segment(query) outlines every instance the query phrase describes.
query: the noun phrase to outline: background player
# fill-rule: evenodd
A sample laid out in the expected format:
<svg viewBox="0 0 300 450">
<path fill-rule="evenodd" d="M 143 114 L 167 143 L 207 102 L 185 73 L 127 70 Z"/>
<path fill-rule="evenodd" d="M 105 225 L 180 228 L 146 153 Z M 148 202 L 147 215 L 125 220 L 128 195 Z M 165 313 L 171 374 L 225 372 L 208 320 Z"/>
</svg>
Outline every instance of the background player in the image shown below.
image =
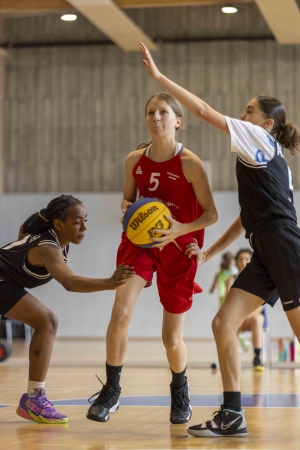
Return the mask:
<svg viewBox="0 0 300 450">
<path fill-rule="evenodd" d="M 248 316 L 265 302 L 273 306 L 280 297 L 289 322 L 299 341 L 300 335 L 300 310 L 299 306 L 300 288 L 300 232 L 293 203 L 293 189 L 291 172 L 284 159 L 283 146 L 293 154 L 300 150 L 300 131 L 292 124 L 287 122 L 285 110 L 281 102 L 272 97 L 259 96 L 252 99 L 246 106 L 240 120 L 229 118 L 216 111 L 202 100 L 170 80 L 159 72 L 147 48 L 142 43 L 140 47 L 144 57 L 143 62 L 152 78 L 156 80 L 176 97 L 196 116 L 226 133 L 231 139 L 231 150 L 237 154 L 237 163 L 236 168 L 240 209 L 240 215 L 223 236 L 223 250 L 227 247 L 245 231 L 254 252 L 251 261 L 236 279 L 225 301 L 213 321 L 213 330 L 217 346 L 224 390 L 224 400 L 220 410 L 210 421 L 188 428 L 188 433 L 197 436 L 243 436 L 248 434 L 244 413 L 241 409 L 240 374 L 239 352 L 236 332 Z M 212 256 L 205 251 L 202 255 L 203 262 Z"/>
<path fill-rule="evenodd" d="M 189 396 L 189 386 L 185 377 L 186 365 L 186 347 L 183 340 L 182 331 L 185 313 L 192 305 L 193 294 L 201 290 L 194 282 L 197 266 L 194 258 L 190 259 L 184 254 L 186 245 L 195 238 L 201 248 L 203 244 L 204 228 L 214 223 L 217 219 L 217 214 L 204 166 L 200 159 L 181 144 L 176 142 L 175 134 L 181 125 L 183 116 L 182 105 L 172 96 L 165 93 L 156 93 L 148 101 L 145 108 L 146 122 L 152 140 L 151 144 L 143 144 L 126 157 L 124 192 L 121 207 L 123 214 L 136 198 L 138 189 L 140 197 L 158 198 L 166 203 L 174 218 L 168 217 L 170 227 L 161 238 L 155 239 L 158 243 L 151 249 L 141 248 L 131 243 L 123 232 L 121 245 L 118 250 L 117 262 L 135 266 L 135 274 L 126 285 L 118 288 L 110 322 L 107 331 L 107 361 L 106 368 L 107 380 L 97 398 L 86 415 L 89 419 L 103 422 L 108 420 L 110 413 L 119 409 L 120 377 L 128 339 L 128 328 L 138 295 L 144 287 L 151 285 L 153 273 L 157 271 L 157 282 L 160 299 L 164 309 L 163 313 L 162 336 L 172 374 L 171 391 L 171 410 L 170 419 L 171 423 L 185 423 L 190 419 L 192 411 Z"/>
<path fill-rule="evenodd" d="M 219 306 L 222 306 L 225 300 L 227 293 L 228 293 L 232 283 L 232 278 L 235 271 L 233 267 L 234 261 L 233 256 L 231 252 L 225 252 L 221 257 L 220 271 L 215 275 L 212 285 L 209 292 L 213 293 L 217 287 L 218 288 Z"/>
<path fill-rule="evenodd" d="M 134 274 L 131 267 L 120 265 L 110 279 L 95 279 L 76 276 L 66 264 L 68 256 L 69 243 L 80 244 L 83 240 L 87 229 L 86 224 L 87 213 L 81 201 L 69 195 L 61 195 L 50 202 L 46 208 L 28 218 L 20 228 L 19 240 L 11 243 L 0 249 L 0 315 L 23 322 L 32 327 L 34 331 L 29 349 L 29 376 L 27 393 L 23 394 L 16 412 L 19 416 L 35 422 L 60 424 L 69 421 L 66 416 L 58 412 L 48 400 L 44 391 L 46 377 L 58 324 L 57 318 L 52 311 L 31 294 L 26 291 L 23 287 L 32 288 L 48 283 L 54 277 L 67 291 L 80 292 L 92 292 L 115 289 L 126 282 Z"/>
<path fill-rule="evenodd" d="M 245 338 L 242 334 L 247 331 L 251 331 L 252 335 L 252 343 L 254 354 L 252 363 L 255 371 L 264 371 L 263 365 L 261 361 L 261 352 L 263 345 L 263 328 L 267 326 L 267 317 L 266 306 L 262 305 L 249 315 L 238 330 L 238 335 L 239 341 L 243 348 L 245 348 Z M 241 248 L 237 253 L 235 257 L 237 267 L 240 272 L 245 269 L 246 265 L 250 262 L 253 252 L 250 248 Z M 233 283 L 236 278 L 236 276 L 231 278 Z"/>
</svg>

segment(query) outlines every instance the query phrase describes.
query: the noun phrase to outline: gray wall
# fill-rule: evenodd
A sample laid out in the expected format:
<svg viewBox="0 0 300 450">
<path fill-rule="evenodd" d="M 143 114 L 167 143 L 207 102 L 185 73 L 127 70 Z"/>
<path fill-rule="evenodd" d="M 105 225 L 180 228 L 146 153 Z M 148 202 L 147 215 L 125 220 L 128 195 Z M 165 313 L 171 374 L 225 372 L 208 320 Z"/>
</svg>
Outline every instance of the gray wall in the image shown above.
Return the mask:
<svg viewBox="0 0 300 450">
<path fill-rule="evenodd" d="M 114 270 L 117 248 L 120 241 L 121 225 L 119 221 L 121 192 L 96 194 L 75 193 L 83 202 L 88 212 L 88 231 L 84 242 L 77 246 L 71 244 L 69 265 L 76 274 L 89 277 L 110 277 Z M 104 337 L 109 320 L 114 298 L 114 291 L 86 294 L 71 293 L 66 291 L 54 280 L 45 286 L 30 291 L 58 315 L 60 322 L 58 336 L 71 337 L 77 336 L 86 337 Z M 208 291 L 213 278 L 219 267 L 220 258 L 216 257 L 199 268 L 196 280 L 204 289 L 203 293 L 194 297 L 193 308 L 186 314 L 185 337 L 212 337 L 210 326 L 212 319 L 218 308 L 217 293 L 211 296 Z M 0 247 L 16 239 L 19 227 L 29 215 L 45 206 L 56 194 L 5 194 L 0 197 Z M 160 337 L 162 313 L 162 308 L 159 301 L 155 284 L 151 287 L 143 290 L 138 301 L 130 329 L 130 337 Z M 233 192 L 215 192 L 214 196 L 219 213 L 219 222 L 206 230 L 205 248 L 212 244 L 227 228 L 238 215 L 237 193 Z M 272 336 L 280 336 L 287 337 L 292 335 L 285 315 L 279 302 L 273 309 L 268 307 Z M 249 244 L 242 236 L 231 248 L 233 252 Z M 295 193 L 296 208 L 300 211 L 300 191 Z"/>
<path fill-rule="evenodd" d="M 126 154 L 148 138 L 144 118 L 144 106 L 149 96 L 161 88 L 147 74 L 141 63 L 141 54 L 126 54 L 112 45 L 94 46 L 46 47 L 13 49 L 9 50 L 6 65 L 6 82 L 4 106 L 4 153 L 5 173 L 4 186 L 5 192 L 52 192 L 68 190 L 86 192 L 117 192 L 123 189 L 123 163 Z M 249 99 L 260 94 L 276 96 L 286 105 L 288 115 L 296 124 L 300 125 L 300 46 L 279 46 L 273 41 L 220 41 L 210 42 L 164 44 L 154 57 L 162 71 L 207 101 L 218 110 L 230 116 L 239 117 Z M 203 159 L 211 161 L 212 177 L 212 187 L 216 190 L 236 190 L 236 180 L 232 175 L 234 168 L 234 160 L 224 149 L 227 145 L 227 138 L 219 131 L 187 114 L 188 129 L 179 133 L 178 139 Z M 300 188 L 299 158 L 294 158 L 292 168 L 295 188 Z"/>
</svg>

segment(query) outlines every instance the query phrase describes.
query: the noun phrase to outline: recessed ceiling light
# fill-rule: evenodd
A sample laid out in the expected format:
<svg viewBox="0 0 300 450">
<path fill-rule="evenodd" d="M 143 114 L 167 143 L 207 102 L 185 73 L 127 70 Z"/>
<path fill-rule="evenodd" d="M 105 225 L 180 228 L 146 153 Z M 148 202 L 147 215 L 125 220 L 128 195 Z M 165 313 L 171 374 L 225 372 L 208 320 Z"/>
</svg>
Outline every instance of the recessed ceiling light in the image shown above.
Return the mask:
<svg viewBox="0 0 300 450">
<path fill-rule="evenodd" d="M 238 9 L 235 7 L 231 6 L 227 5 L 229 6 L 225 6 L 221 8 L 221 11 L 224 13 L 228 14 L 232 14 L 238 12 Z"/>
<path fill-rule="evenodd" d="M 73 21 L 77 19 L 77 15 L 75 14 L 65 14 L 60 17 L 62 19 L 60 20 L 69 21 Z"/>
</svg>

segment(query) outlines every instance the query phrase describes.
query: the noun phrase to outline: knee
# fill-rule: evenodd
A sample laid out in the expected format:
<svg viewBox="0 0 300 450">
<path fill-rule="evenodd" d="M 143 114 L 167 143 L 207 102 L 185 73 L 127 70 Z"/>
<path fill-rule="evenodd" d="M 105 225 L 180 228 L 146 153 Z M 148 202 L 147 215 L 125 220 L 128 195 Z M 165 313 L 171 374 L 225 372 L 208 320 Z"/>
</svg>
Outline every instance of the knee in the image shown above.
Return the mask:
<svg viewBox="0 0 300 450">
<path fill-rule="evenodd" d="M 219 315 L 217 314 L 214 318 L 212 322 L 212 330 L 215 337 L 216 338 L 222 337 L 222 336 L 226 335 L 232 331 L 230 324 L 226 323 L 223 319 L 222 321 Z"/>
<path fill-rule="evenodd" d="M 50 333 L 54 335 L 56 335 L 56 334 L 58 327 L 58 320 L 57 316 L 53 313 L 52 312 L 47 315 L 47 327 Z"/>
<path fill-rule="evenodd" d="M 253 316 L 250 321 L 251 328 L 256 327 L 263 327 L 264 319 L 264 317 L 260 314 L 256 314 L 258 315 Z"/>
<path fill-rule="evenodd" d="M 51 311 L 48 311 L 44 313 L 40 319 L 38 325 L 34 328 L 37 330 L 42 330 L 47 333 L 51 335 L 55 336 L 58 328 L 58 319 L 56 315 Z"/>
<path fill-rule="evenodd" d="M 181 336 L 171 335 L 170 336 L 163 334 L 162 338 L 163 342 L 164 345 L 167 351 L 171 353 L 175 352 L 182 342 L 182 338 Z"/>
<path fill-rule="evenodd" d="M 114 309 L 112 312 L 111 321 L 115 327 L 128 327 L 130 323 L 131 318 L 131 314 L 129 312 L 127 308 L 117 308 L 119 309 Z"/>
</svg>

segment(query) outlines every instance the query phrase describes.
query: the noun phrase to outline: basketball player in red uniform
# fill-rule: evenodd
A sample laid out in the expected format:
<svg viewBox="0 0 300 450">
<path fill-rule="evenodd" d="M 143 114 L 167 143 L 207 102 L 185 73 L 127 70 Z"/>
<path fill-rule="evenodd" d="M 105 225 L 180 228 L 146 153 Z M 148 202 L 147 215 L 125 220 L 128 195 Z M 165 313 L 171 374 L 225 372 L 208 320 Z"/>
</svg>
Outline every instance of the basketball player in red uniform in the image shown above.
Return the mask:
<svg viewBox="0 0 300 450">
<path fill-rule="evenodd" d="M 189 395 L 189 386 L 185 375 L 186 365 L 186 348 L 182 335 L 185 312 L 191 308 L 194 293 L 201 292 L 201 288 L 194 283 L 197 267 L 196 259 L 185 256 L 186 244 L 196 241 L 202 248 L 205 228 L 217 221 L 217 212 L 203 164 L 199 158 L 181 144 L 176 142 L 175 134 L 182 124 L 183 112 L 181 104 L 170 94 L 156 93 L 148 100 L 145 110 L 146 122 L 153 141 L 149 144 L 142 144 L 127 156 L 125 167 L 124 197 L 121 206 L 123 214 L 136 198 L 139 190 L 139 197 L 149 197 L 162 200 L 169 208 L 173 217 L 168 217 L 170 228 L 163 232 L 163 236 L 157 239 L 152 248 L 141 248 L 131 243 L 124 233 L 118 250 L 117 263 L 123 262 L 135 268 L 135 274 L 125 285 L 118 288 L 107 333 L 107 359 L 106 366 L 107 380 L 97 398 L 88 410 L 87 417 L 92 420 L 104 422 L 109 419 L 110 413 L 118 409 L 121 389 L 119 382 L 128 339 L 128 328 L 138 296 L 142 289 L 151 285 L 153 273 L 157 271 L 157 282 L 160 299 L 164 309 L 163 315 L 162 336 L 172 374 L 171 391 L 171 408 L 170 421 L 175 424 L 186 423 L 191 417 L 192 410 Z"/>
</svg>

